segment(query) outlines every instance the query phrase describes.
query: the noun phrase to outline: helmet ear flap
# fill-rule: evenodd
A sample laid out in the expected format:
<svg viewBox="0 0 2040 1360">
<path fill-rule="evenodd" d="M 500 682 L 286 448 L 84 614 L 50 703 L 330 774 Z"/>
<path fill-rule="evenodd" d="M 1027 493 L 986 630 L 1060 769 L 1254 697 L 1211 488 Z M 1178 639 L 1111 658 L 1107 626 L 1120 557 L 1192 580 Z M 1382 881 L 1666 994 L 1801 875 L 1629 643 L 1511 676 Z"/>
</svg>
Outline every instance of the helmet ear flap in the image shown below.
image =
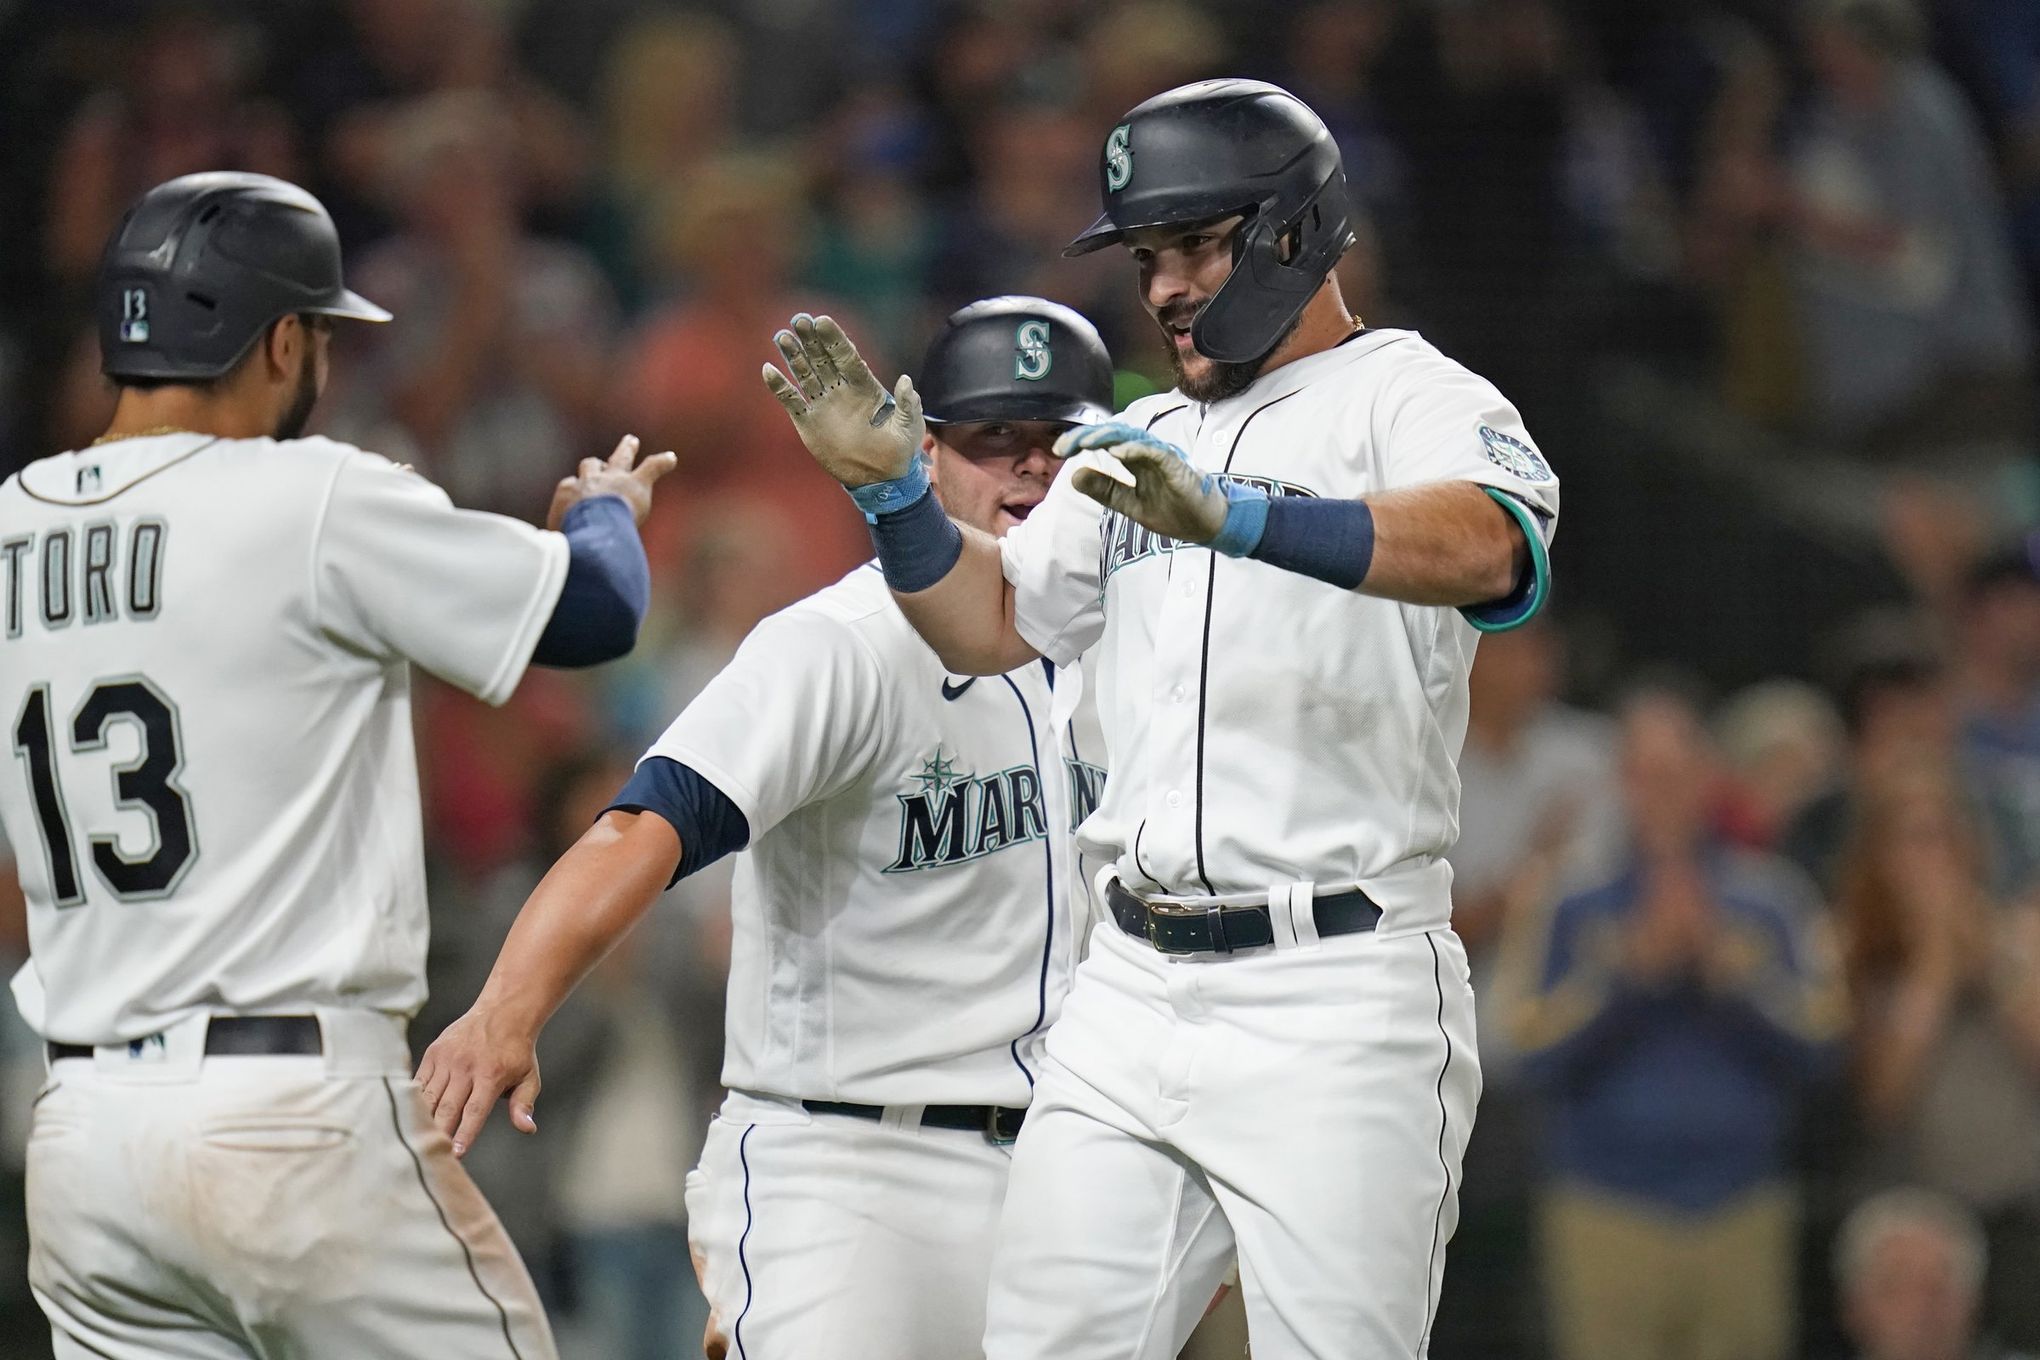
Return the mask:
<svg viewBox="0 0 2040 1360">
<path fill-rule="evenodd" d="M 1252 363 L 1272 352 L 1355 237 L 1344 208 L 1343 179 L 1336 172 L 1304 202 L 1279 219 L 1272 203 L 1247 218 L 1234 234 L 1234 271 L 1196 317 L 1191 339 L 1198 352 L 1220 363 Z"/>
</svg>

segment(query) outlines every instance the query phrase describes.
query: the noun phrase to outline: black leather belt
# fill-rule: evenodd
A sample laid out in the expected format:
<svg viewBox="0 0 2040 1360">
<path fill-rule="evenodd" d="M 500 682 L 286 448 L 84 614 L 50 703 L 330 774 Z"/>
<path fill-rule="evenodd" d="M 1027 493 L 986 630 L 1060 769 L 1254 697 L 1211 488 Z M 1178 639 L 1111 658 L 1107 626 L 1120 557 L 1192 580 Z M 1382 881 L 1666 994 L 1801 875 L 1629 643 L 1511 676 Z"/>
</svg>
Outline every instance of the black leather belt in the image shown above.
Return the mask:
<svg viewBox="0 0 2040 1360">
<path fill-rule="evenodd" d="M 208 1023 L 204 1051 L 207 1056 L 317 1056 L 323 1052 L 321 1029 L 316 1015 L 287 1015 L 283 1016 L 215 1016 Z M 47 1047 L 50 1061 L 94 1057 L 94 1046 L 50 1042 Z M 163 1037 L 159 1034 L 128 1041 L 129 1053 L 138 1056 L 143 1047 Z"/>
<path fill-rule="evenodd" d="M 1016 1139 L 1026 1114 L 1025 1108 L 982 1105 L 930 1105 L 923 1108 L 921 1126 L 979 1132 L 990 1142 L 997 1145 L 1010 1144 Z M 844 1115 L 874 1121 L 882 1120 L 885 1106 L 830 1101 L 802 1100 L 802 1105 L 810 1113 Z"/>
<path fill-rule="evenodd" d="M 1126 934 L 1143 940 L 1163 954 L 1224 953 L 1270 945 L 1276 941 L 1271 911 L 1267 904 L 1217 905 L 1188 905 L 1144 902 L 1114 879 L 1107 886 L 1106 899 L 1115 921 Z M 1374 931 L 1382 917 L 1382 909 L 1358 889 L 1313 898 L 1311 906 L 1319 937 Z"/>
</svg>

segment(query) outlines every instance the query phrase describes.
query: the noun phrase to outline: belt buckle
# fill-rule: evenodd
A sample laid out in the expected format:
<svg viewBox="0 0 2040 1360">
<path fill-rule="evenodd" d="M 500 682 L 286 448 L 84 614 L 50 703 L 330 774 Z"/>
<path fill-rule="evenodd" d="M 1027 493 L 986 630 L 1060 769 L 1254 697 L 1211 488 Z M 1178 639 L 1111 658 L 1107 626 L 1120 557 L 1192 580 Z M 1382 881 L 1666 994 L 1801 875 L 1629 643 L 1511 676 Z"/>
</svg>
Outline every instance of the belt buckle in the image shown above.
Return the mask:
<svg viewBox="0 0 2040 1360">
<path fill-rule="evenodd" d="M 987 1112 L 984 1133 L 987 1142 L 994 1146 L 1011 1146 L 1017 1139 L 1017 1128 L 1012 1135 L 1002 1135 L 1000 1127 L 1000 1118 L 1004 1108 L 994 1104 L 986 1107 Z"/>
<path fill-rule="evenodd" d="M 1176 903 L 1150 902 L 1143 900 L 1142 904 L 1145 914 L 1147 940 L 1156 951 L 1171 956 L 1184 956 L 1211 951 L 1192 947 L 1163 943 L 1159 936 L 1158 923 L 1163 917 L 1185 922 L 1205 916 L 1209 909 Z"/>
</svg>

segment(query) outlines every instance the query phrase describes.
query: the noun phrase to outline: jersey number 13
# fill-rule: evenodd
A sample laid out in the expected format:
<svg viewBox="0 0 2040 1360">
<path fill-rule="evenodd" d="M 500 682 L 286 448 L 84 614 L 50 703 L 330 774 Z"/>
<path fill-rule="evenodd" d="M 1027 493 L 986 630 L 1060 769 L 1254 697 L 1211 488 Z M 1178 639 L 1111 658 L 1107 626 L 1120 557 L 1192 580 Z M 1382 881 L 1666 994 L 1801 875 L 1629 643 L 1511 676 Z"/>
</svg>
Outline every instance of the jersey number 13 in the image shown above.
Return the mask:
<svg viewBox="0 0 2040 1360">
<path fill-rule="evenodd" d="M 132 901 L 160 898 L 171 893 L 197 855 L 196 833 L 187 793 L 176 782 L 183 758 L 176 707 L 148 679 L 132 674 L 98 681 L 72 716 L 68 740 L 72 753 L 105 750 L 111 726 L 122 721 L 137 726 L 141 740 L 135 759 L 112 770 L 116 807 L 144 811 L 152 826 L 151 844 L 136 855 L 123 851 L 117 834 L 93 833 L 87 837 L 93 870 L 118 899 Z M 50 890 L 58 907 L 78 906 L 86 899 L 55 756 L 49 685 L 40 683 L 29 690 L 13 730 L 14 750 L 25 766 L 49 868 Z"/>
</svg>

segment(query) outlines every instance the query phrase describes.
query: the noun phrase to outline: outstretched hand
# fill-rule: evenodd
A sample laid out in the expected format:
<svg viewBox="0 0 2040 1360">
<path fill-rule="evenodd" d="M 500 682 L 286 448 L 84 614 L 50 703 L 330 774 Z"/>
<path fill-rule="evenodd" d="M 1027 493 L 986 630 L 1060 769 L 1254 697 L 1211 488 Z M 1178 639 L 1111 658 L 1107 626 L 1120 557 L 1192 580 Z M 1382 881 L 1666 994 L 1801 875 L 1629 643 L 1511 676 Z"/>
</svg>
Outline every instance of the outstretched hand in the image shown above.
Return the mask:
<svg viewBox="0 0 2040 1360">
<path fill-rule="evenodd" d="M 640 441 L 633 435 L 625 435 L 607 460 L 593 457 L 583 458 L 575 475 L 563 479 L 557 484 L 547 518 L 547 528 L 558 531 L 568 510 L 583 500 L 610 495 L 623 499 L 630 508 L 636 522 L 642 526 L 649 512 L 654 484 L 677 465 L 677 456 L 669 450 L 635 463 Z"/>
<path fill-rule="evenodd" d="M 852 342 L 832 318 L 801 313 L 773 337 L 788 372 L 768 364 L 762 369 L 766 387 L 788 414 L 805 445 L 820 465 L 847 488 L 898 479 L 909 471 L 919 452 L 925 430 L 920 399 L 909 378 L 902 374 L 890 393 L 880 384 Z"/>
<path fill-rule="evenodd" d="M 455 1155 L 462 1158 L 482 1131 L 499 1098 L 508 1094 L 512 1126 L 527 1134 L 536 1132 L 534 1109 L 541 1086 L 534 1036 L 477 1007 L 456 1020 L 428 1047 L 414 1078 L 434 1124 L 451 1139 Z"/>
<path fill-rule="evenodd" d="M 1078 427 L 1064 433 L 1055 444 L 1055 454 L 1065 457 L 1089 451 L 1097 456 L 1072 468 L 1071 481 L 1078 491 L 1158 533 L 1181 542 L 1203 544 L 1217 536 L 1226 521 L 1229 501 L 1217 478 L 1194 467 L 1181 449 L 1138 427 L 1118 421 Z"/>
</svg>

